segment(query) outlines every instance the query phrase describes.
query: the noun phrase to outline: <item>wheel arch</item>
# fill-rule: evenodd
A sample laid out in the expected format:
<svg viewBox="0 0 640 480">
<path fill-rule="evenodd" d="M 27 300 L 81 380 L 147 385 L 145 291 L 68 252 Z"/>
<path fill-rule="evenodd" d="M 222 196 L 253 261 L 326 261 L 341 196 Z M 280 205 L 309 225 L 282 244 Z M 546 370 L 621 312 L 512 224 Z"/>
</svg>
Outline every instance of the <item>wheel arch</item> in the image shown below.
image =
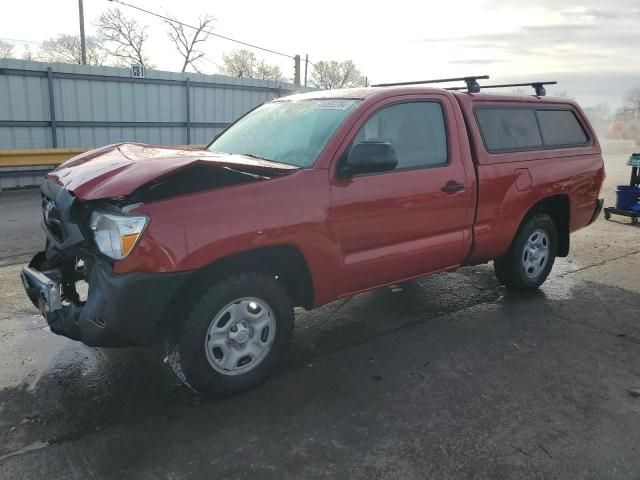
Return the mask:
<svg viewBox="0 0 640 480">
<path fill-rule="evenodd" d="M 568 194 L 555 194 L 539 200 L 533 205 L 529 209 L 522 218 L 513 237 L 515 239 L 518 233 L 528 218 L 537 213 L 545 213 L 551 216 L 558 231 L 558 237 L 559 243 L 556 256 L 561 257 L 565 257 L 568 255 L 570 246 L 570 230 L 569 226 L 570 218 L 570 200 Z"/>
<path fill-rule="evenodd" d="M 161 321 L 162 326 L 170 329 L 179 328 L 186 316 L 185 312 L 215 282 L 236 274 L 252 272 L 271 274 L 283 283 L 294 305 L 306 308 L 312 308 L 314 300 L 314 287 L 310 269 L 308 263 L 303 254 L 297 247 L 290 245 L 278 245 L 252 249 L 233 254 L 216 260 L 195 271 L 191 277 L 176 294 L 172 302 L 172 306 Z"/>
</svg>

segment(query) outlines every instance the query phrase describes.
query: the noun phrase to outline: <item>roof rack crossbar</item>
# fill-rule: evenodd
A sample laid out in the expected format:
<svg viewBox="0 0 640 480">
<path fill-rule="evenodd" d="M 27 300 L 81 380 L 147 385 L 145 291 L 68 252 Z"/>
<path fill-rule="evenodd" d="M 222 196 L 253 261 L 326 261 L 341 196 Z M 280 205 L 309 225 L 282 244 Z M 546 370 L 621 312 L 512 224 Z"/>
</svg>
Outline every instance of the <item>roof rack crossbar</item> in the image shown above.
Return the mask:
<svg viewBox="0 0 640 480">
<path fill-rule="evenodd" d="M 490 79 L 489 75 L 481 75 L 477 76 L 472 76 L 452 78 L 436 79 L 391 83 L 376 84 L 371 86 L 376 87 L 403 86 L 424 84 L 445 83 L 464 81 L 467 85 L 467 87 L 462 87 L 459 89 L 467 89 L 470 91 L 479 91 L 479 86 L 476 80 L 483 79 Z"/>
<path fill-rule="evenodd" d="M 492 88 L 522 87 L 533 87 L 537 96 L 546 96 L 546 91 L 543 85 L 554 85 L 558 83 L 557 81 L 548 81 L 544 82 L 519 83 L 509 84 L 485 85 L 478 86 L 483 89 Z M 466 87 L 447 87 L 444 89 L 451 90 L 470 90 Z M 472 93 L 478 93 L 476 92 L 469 92 Z"/>
</svg>

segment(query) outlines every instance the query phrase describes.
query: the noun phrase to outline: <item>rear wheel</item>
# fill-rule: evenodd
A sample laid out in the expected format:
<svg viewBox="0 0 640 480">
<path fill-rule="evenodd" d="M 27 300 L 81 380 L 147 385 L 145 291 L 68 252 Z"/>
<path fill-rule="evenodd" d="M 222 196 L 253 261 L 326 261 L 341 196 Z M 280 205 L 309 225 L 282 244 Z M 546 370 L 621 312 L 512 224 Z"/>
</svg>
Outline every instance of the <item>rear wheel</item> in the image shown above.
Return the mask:
<svg viewBox="0 0 640 480">
<path fill-rule="evenodd" d="M 558 232 L 552 218 L 546 214 L 541 213 L 532 215 L 524 222 L 506 254 L 494 261 L 494 271 L 500 283 L 512 290 L 525 290 L 538 288 L 547 278 L 553 266 L 556 256 L 558 240 Z"/>
<path fill-rule="evenodd" d="M 294 320 L 292 305 L 286 290 L 278 280 L 266 274 L 249 273 L 230 277 L 212 286 L 193 307 L 178 338 L 169 344 L 168 360 L 179 379 L 196 391 L 210 395 L 222 395 L 236 392 L 250 388 L 266 379 L 273 371 L 286 352 L 291 337 Z"/>
</svg>

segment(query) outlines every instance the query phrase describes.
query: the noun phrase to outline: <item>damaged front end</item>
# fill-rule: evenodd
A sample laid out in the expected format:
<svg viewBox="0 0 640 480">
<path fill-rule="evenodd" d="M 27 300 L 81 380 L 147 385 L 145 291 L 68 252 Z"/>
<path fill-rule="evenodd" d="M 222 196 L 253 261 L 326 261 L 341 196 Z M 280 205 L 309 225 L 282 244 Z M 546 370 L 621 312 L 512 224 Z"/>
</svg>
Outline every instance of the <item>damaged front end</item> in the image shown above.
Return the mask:
<svg viewBox="0 0 640 480">
<path fill-rule="evenodd" d="M 153 343 L 161 337 L 161 320 L 169 305 L 170 301 L 188 278 L 190 272 L 170 273 L 140 273 L 114 274 L 113 261 L 98 251 L 91 235 L 90 218 L 96 207 L 80 203 L 68 190 L 48 179 L 42 187 L 43 207 L 43 218 L 42 225 L 47 235 L 46 250 L 36 254 L 27 267 L 22 268 L 21 277 L 26 293 L 47 321 L 53 332 L 84 343 L 90 346 L 127 346 Z"/>
<path fill-rule="evenodd" d="M 204 151 L 181 150 L 138 144 L 116 144 L 86 153 L 65 162 L 48 175 L 42 187 L 42 225 L 47 237 L 45 250 L 36 254 L 21 274 L 23 284 L 30 299 L 46 319 L 52 331 L 92 346 L 126 346 L 152 343 L 161 337 L 171 303 L 194 271 L 114 273 L 114 266 L 134 249 L 152 219 L 136 211 L 146 204 L 203 191 L 234 187 L 279 178 L 294 172 L 299 168 L 246 156 L 220 154 Z M 145 254 L 153 258 L 157 244 L 145 245 Z M 162 224 L 162 219 L 156 219 L 164 229 L 184 228 L 176 224 Z M 79 284 L 89 288 L 79 289 Z"/>
</svg>

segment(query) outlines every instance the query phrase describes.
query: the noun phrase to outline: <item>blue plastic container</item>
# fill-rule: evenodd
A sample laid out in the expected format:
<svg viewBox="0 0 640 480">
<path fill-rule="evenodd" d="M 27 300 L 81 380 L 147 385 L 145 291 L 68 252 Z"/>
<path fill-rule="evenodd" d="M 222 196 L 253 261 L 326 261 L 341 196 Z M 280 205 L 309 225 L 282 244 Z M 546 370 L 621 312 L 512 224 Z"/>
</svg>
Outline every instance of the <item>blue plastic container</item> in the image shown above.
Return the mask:
<svg viewBox="0 0 640 480">
<path fill-rule="evenodd" d="M 616 192 L 616 209 L 621 210 L 630 210 L 632 206 L 640 201 L 640 187 L 618 185 Z"/>
</svg>

